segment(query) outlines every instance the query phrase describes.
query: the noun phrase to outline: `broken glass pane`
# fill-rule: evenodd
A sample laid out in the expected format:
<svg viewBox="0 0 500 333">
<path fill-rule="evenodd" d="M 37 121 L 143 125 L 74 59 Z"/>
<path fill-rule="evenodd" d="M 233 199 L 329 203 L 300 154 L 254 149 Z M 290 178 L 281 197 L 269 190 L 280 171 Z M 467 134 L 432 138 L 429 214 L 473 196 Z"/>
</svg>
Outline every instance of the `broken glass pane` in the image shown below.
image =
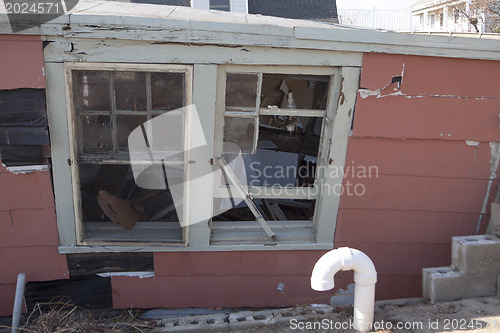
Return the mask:
<svg viewBox="0 0 500 333">
<path fill-rule="evenodd" d="M 248 183 L 254 186 L 293 186 L 297 187 L 308 186 L 313 186 L 314 184 L 323 118 L 315 117 L 264 116 L 260 116 L 258 148 L 256 154 L 248 157 L 253 168 L 247 169 Z"/>
<path fill-rule="evenodd" d="M 258 74 L 239 74 L 227 73 L 226 80 L 226 91 L 225 104 L 226 108 L 231 107 L 249 107 L 256 108 L 256 101 L 258 78 Z"/>
<path fill-rule="evenodd" d="M 184 73 L 151 73 L 152 110 L 173 110 L 184 106 L 184 77 Z"/>
<path fill-rule="evenodd" d="M 240 148 L 242 153 L 251 153 L 253 148 L 254 135 L 255 129 L 255 118 L 251 117 L 251 118 L 234 117 L 226 116 L 224 119 L 224 143 L 232 143 L 238 145 Z"/>
<path fill-rule="evenodd" d="M 253 200 L 262 216 L 267 221 L 312 221 L 314 214 L 316 200 L 281 199 L 253 199 Z M 232 208 L 217 216 L 213 217 L 213 222 L 222 221 L 255 221 L 256 219 L 244 201 L 240 202 L 236 205 L 231 205 L 230 200 L 228 206 Z M 221 201 L 229 200 L 231 199 L 216 199 L 214 201 L 214 205 L 220 205 Z"/>
<path fill-rule="evenodd" d="M 143 111 L 147 110 L 146 87 L 146 77 L 144 72 L 132 72 L 125 71 L 121 72 L 115 72 L 113 73 L 116 104 L 116 110 L 122 110 Z"/>
<path fill-rule="evenodd" d="M 268 108 L 268 106 L 275 106 L 280 108 L 297 109 L 311 109 L 326 110 L 327 96 L 330 77 L 328 76 L 289 75 L 277 74 L 264 74 L 263 79 L 261 97 L 261 108 Z"/>
<path fill-rule="evenodd" d="M 97 71 L 75 71 L 73 74 L 73 78 L 75 105 L 77 111 L 106 111 L 111 109 L 109 93 L 109 72 Z"/>
<path fill-rule="evenodd" d="M 131 132 L 136 128 L 147 121 L 147 116 L 119 115 L 116 116 L 117 138 L 117 149 L 122 150 L 128 151 L 128 138 Z"/>
<path fill-rule="evenodd" d="M 80 175 L 81 205 L 82 217 L 86 233 L 91 232 L 92 236 L 101 237 L 106 231 L 105 224 L 109 224 L 113 231 L 107 238 L 113 238 L 113 233 L 117 239 L 129 234 L 128 240 L 153 240 L 144 238 L 145 236 L 153 237 L 138 224 L 146 222 L 155 222 L 148 228 L 162 233 L 162 222 L 178 222 L 177 213 L 169 189 L 163 190 L 150 190 L 141 188 L 135 184 L 130 165 L 117 165 L 79 164 Z M 178 241 L 182 240 L 181 224 L 175 223 L 174 227 L 178 229 Z M 100 225 L 99 229 L 95 230 L 91 226 L 97 222 L 104 223 Z M 160 241 L 165 241 L 167 237 L 171 237 L 172 232 L 163 239 L 159 238 Z M 142 235 L 134 231 L 141 228 Z"/>
<path fill-rule="evenodd" d="M 80 115 L 80 124 L 82 131 L 83 140 L 82 144 L 83 152 L 87 153 L 94 152 L 109 151 L 113 149 L 112 136 L 112 119 L 110 116 L 100 115 Z"/>
</svg>

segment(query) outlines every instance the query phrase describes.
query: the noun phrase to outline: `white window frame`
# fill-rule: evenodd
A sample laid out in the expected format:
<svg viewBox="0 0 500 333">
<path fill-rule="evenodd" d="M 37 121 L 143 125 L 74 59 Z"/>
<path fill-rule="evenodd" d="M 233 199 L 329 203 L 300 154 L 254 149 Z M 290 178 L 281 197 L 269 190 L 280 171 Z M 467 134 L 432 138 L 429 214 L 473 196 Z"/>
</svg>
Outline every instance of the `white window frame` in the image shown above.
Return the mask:
<svg viewBox="0 0 500 333">
<path fill-rule="evenodd" d="M 77 245 L 109 245 L 109 242 L 96 241 L 84 237 L 85 233 L 81 207 L 79 166 L 78 143 L 76 138 L 79 137 L 77 125 L 77 116 L 74 103 L 73 76 L 74 71 L 98 71 L 112 72 L 116 71 L 139 72 L 143 72 L 180 73 L 184 74 L 185 80 L 185 105 L 192 105 L 192 66 L 178 65 L 153 65 L 135 64 L 75 63 L 65 63 L 65 77 L 68 99 L 67 103 L 68 117 L 68 126 L 70 145 L 70 159 L 73 189 L 76 236 Z M 184 159 L 185 177 L 189 179 L 189 168 L 190 150 L 185 146 Z M 177 242 L 170 242 L 171 245 L 186 245 L 189 226 L 183 227 L 183 236 L 181 241 Z M 122 231 L 120 227 L 109 223 L 97 223 L 98 227 L 102 229 L 110 228 L 114 230 Z M 185 120 L 186 129 L 185 136 L 185 144 L 189 144 L 189 140 L 188 136 L 191 132 L 187 129 L 191 126 L 188 116 Z M 189 200 L 183 204 L 183 216 L 189 220 Z M 124 245 L 144 242 L 127 241 L 122 243 L 117 239 L 112 244 L 122 244 Z M 186 196 L 189 196 L 189 189 L 187 186 L 184 190 Z M 141 229 L 141 226 L 136 225 L 133 230 Z M 154 226 L 163 227 L 165 224 L 155 224 Z M 152 226 L 145 225 L 144 228 L 148 229 Z"/>
<path fill-rule="evenodd" d="M 224 120 L 226 115 L 238 113 L 238 109 L 244 118 L 250 116 L 255 117 L 254 151 L 256 147 L 256 143 L 259 129 L 259 115 L 290 115 L 316 117 L 324 119 L 321 131 L 320 144 L 317 161 L 317 170 L 324 171 L 329 161 L 329 148 L 330 144 L 327 139 L 328 135 L 332 130 L 334 125 L 336 102 L 340 88 L 341 75 L 339 69 L 334 67 L 322 68 L 303 66 L 248 66 L 227 65 L 219 66 L 217 107 L 214 155 L 217 161 L 222 155 Z M 257 96 L 261 95 L 262 75 L 269 74 L 330 76 L 330 84 L 327 91 L 328 97 L 326 110 L 288 110 L 282 109 L 274 110 L 258 107 L 254 108 L 230 107 L 235 111 L 227 112 L 225 106 L 226 77 L 230 73 L 239 74 L 254 74 L 258 75 L 257 86 Z M 300 224 L 295 221 L 282 222 L 274 221 L 268 221 L 270 227 L 287 233 L 287 237 L 295 238 L 297 243 L 313 239 L 317 240 L 317 232 L 325 218 L 321 218 L 321 202 L 319 195 L 321 186 L 325 181 L 324 176 L 317 173 L 315 177 L 317 184 L 311 187 L 280 188 L 263 186 L 249 186 L 244 189 L 255 199 L 299 199 L 316 200 L 315 211 L 311 227 L 308 223 Z M 221 237 L 215 237 L 215 229 L 211 239 L 220 243 L 234 244 L 245 239 L 246 232 L 256 229 L 260 231 L 260 226 L 256 222 L 237 221 L 233 223 L 223 222 L 212 222 L 212 227 L 218 226 L 225 235 Z M 230 193 L 235 193 L 234 186 L 224 187 L 218 178 L 214 180 L 214 197 L 223 198 L 231 197 Z M 273 240 L 263 237 L 262 244 L 274 244 Z M 216 174 L 219 178 L 221 173 L 219 164 L 215 163 Z M 278 235 L 277 242 L 281 241 Z"/>
<path fill-rule="evenodd" d="M 348 54 L 332 52 L 324 53 L 325 58 L 312 56 L 316 51 L 297 51 L 297 53 L 281 50 L 279 59 L 262 52 L 254 55 L 250 64 L 242 54 L 233 52 L 217 53 L 217 61 L 206 62 L 202 56 L 193 56 L 193 47 L 185 46 L 177 48 L 167 45 L 156 46 L 155 52 L 145 53 L 143 44 L 139 42 L 128 47 L 129 51 L 117 53 L 109 48 L 100 49 L 98 42 L 90 40 L 81 40 L 79 45 L 96 51 L 95 59 L 101 63 L 92 62 L 91 57 L 85 62 L 78 62 L 79 58 L 60 53 L 58 43 L 56 48 L 49 47 L 45 51 L 47 92 L 47 103 L 49 118 L 49 129 L 51 138 L 52 166 L 60 246 L 58 250 L 62 253 L 120 252 L 224 251 L 237 250 L 291 250 L 318 249 L 325 250 L 333 248 L 333 239 L 340 196 L 320 197 L 317 203 L 321 208 L 321 212 L 315 211 L 322 217 L 316 226 L 316 242 L 291 244 L 277 244 L 273 246 L 266 246 L 261 244 L 245 245 L 210 245 L 210 237 L 211 231 L 208 223 L 198 223 L 190 226 L 186 238 L 186 244 L 180 245 L 115 244 L 87 245 L 77 242 L 73 179 L 71 163 L 73 155 L 72 148 L 73 140 L 68 128 L 69 121 L 68 104 L 71 98 L 65 77 L 65 68 L 72 62 L 82 66 L 97 66 L 104 63 L 113 68 L 124 67 L 143 69 L 162 65 L 157 64 L 174 63 L 178 62 L 179 52 L 188 56 L 187 66 L 193 66 L 193 102 L 197 107 L 202 123 L 207 124 L 205 138 L 215 138 L 216 117 L 214 108 L 219 111 L 220 105 L 215 104 L 220 94 L 224 94 L 224 82 L 217 78 L 223 73 L 229 58 L 246 68 L 256 65 L 272 69 L 276 68 L 297 70 L 312 69 L 322 74 L 334 70 L 340 80 L 335 81 L 336 88 L 330 90 L 336 92 L 330 97 L 334 111 L 331 130 L 327 135 L 330 166 L 340 168 L 344 166 L 360 74 L 361 54 Z M 192 157 L 195 161 L 191 169 L 191 179 L 214 170 L 210 162 L 214 155 L 215 140 L 209 141 L 207 149 L 198 156 Z M 191 187 L 190 197 L 196 205 L 189 208 L 190 214 L 195 215 L 199 211 L 210 212 L 213 204 L 212 196 Z M 342 177 L 324 179 L 331 186 L 342 184 Z M 213 183 L 205 183 L 203 188 L 213 188 Z M 110 42 L 110 46 L 120 42 Z M 210 47 L 204 47 L 206 53 Z M 101 52 L 110 50 L 105 55 Z"/>
</svg>

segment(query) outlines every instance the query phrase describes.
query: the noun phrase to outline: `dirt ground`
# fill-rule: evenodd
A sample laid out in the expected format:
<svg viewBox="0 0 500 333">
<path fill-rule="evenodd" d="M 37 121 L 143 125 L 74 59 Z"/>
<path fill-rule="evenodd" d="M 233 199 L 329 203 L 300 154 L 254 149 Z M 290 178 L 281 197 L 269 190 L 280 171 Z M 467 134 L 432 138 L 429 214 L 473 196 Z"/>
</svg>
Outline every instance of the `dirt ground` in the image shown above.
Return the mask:
<svg viewBox="0 0 500 333">
<path fill-rule="evenodd" d="M 258 333 L 291 332 L 333 332 L 346 333 L 355 332 L 351 326 L 352 320 L 352 308 L 343 309 L 337 308 L 319 317 L 315 317 L 301 308 L 288 308 L 290 317 L 281 316 L 278 324 L 264 324 L 256 322 L 240 329 L 236 329 L 230 325 L 223 327 L 199 328 L 195 329 L 181 326 L 173 327 L 165 327 L 161 319 L 157 318 L 149 321 L 137 319 L 135 315 L 114 315 L 108 320 L 101 321 L 91 320 L 80 315 L 86 311 L 79 313 L 70 306 L 59 311 L 46 314 L 47 318 L 43 321 L 34 322 L 29 327 L 25 327 L 21 332 L 38 332 L 42 333 L 55 332 L 60 333 L 64 332 L 85 333 L 103 332 L 107 333 L 128 332 L 156 333 L 161 332 L 189 332 L 193 333 L 216 332 Z M 485 297 L 433 304 L 421 298 L 394 300 L 377 302 L 375 306 L 375 320 L 372 332 L 386 333 L 405 332 L 411 333 L 448 332 L 463 333 L 468 332 L 491 333 L 500 333 L 500 297 Z M 9 326 L 11 318 L 3 317 L 0 321 L 0 333 L 10 332 Z M 292 313 L 296 310 L 300 310 L 303 315 L 296 317 Z M 191 318 L 185 312 L 180 318 Z M 233 309 L 233 311 L 240 311 L 243 309 Z M 272 308 L 264 311 L 274 311 Z M 231 317 L 231 311 L 226 314 Z"/>
<path fill-rule="evenodd" d="M 385 301 L 376 303 L 374 328 L 373 332 L 389 333 L 394 332 L 423 333 L 432 332 L 463 333 L 467 332 L 500 333 L 500 297 L 485 297 L 433 304 L 423 299 L 414 299 Z M 349 314 L 342 310 L 338 316 L 327 320 L 309 320 L 299 324 L 294 322 L 284 323 L 277 325 L 267 325 L 263 327 L 256 327 L 252 332 L 270 333 L 275 332 L 335 332 L 344 333 L 356 331 L 348 327 L 352 319 Z"/>
</svg>

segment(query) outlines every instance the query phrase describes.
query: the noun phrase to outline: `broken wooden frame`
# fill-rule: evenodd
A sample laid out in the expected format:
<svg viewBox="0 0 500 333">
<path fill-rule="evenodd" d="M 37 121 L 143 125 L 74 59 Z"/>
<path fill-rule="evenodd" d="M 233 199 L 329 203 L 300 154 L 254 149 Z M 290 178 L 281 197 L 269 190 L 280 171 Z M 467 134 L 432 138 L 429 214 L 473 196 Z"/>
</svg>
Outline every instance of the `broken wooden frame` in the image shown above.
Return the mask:
<svg viewBox="0 0 500 333">
<path fill-rule="evenodd" d="M 60 244 L 59 251 L 65 253 L 101 252 L 196 251 L 261 250 L 310 249 L 331 249 L 338 206 L 339 197 L 326 197 L 316 200 L 316 212 L 313 223 L 306 221 L 290 223 L 294 221 L 268 221 L 270 228 L 278 233 L 280 241 L 254 242 L 261 235 L 267 236 L 258 222 L 250 222 L 199 223 L 184 229 L 184 246 L 177 246 L 171 243 L 149 242 L 117 242 L 97 241 L 91 245 L 80 241 L 82 233 L 80 219 L 75 215 L 78 192 L 75 190 L 78 172 L 73 163 L 76 149 L 73 128 L 69 128 L 71 114 L 70 109 L 71 93 L 65 77 L 65 68 L 72 65 L 52 59 L 51 52 L 46 64 L 47 76 L 47 97 L 57 213 Z M 328 167 L 340 167 L 344 166 L 348 135 L 350 130 L 356 93 L 359 81 L 359 57 L 350 58 L 353 67 L 345 67 L 340 53 L 339 61 L 344 67 L 312 66 L 228 66 L 212 64 L 194 63 L 192 67 L 195 79 L 192 84 L 193 102 L 197 106 L 202 123 L 207 125 L 204 129 L 206 138 L 215 137 L 214 141 L 208 140 L 208 147 L 196 157 L 190 157 L 196 162 L 190 165 L 191 179 L 206 174 L 207 170 L 218 169 L 209 163 L 221 152 L 222 134 L 221 122 L 215 120 L 223 116 L 224 81 L 220 79 L 226 67 L 234 67 L 238 71 L 252 70 L 257 67 L 272 70 L 323 75 L 326 71 L 335 73 L 336 77 L 330 86 L 325 137 L 321 144 L 324 154 L 319 157 L 329 161 Z M 205 189 L 214 187 L 214 195 L 225 192 L 211 182 L 202 185 L 204 190 L 200 191 L 199 184 L 191 184 L 189 197 L 197 205 L 188 209 L 191 215 L 212 209 L 212 198 Z M 276 194 L 265 187 L 247 187 L 249 194 L 255 197 L 275 200 Z M 313 188 L 297 188 L 286 191 L 294 197 L 315 199 Z M 76 69 L 103 68 L 117 68 L 115 63 L 75 63 Z M 139 70 L 154 69 L 163 65 L 139 65 L 131 63 L 119 65 Z M 318 173 L 318 181 L 332 186 L 342 184 L 342 178 L 326 179 Z M 170 46 L 156 46 L 166 50 L 161 54 L 169 56 L 172 52 Z M 136 52 L 126 53 L 133 60 Z M 94 42 L 81 40 L 81 45 Z M 264 63 L 269 62 L 267 58 L 258 61 Z M 212 112 L 215 103 L 217 116 Z M 114 59 L 111 53 L 108 62 Z M 66 91 L 66 95 L 61 95 L 60 91 Z M 133 45 L 139 50 L 141 45 Z M 344 95 L 340 102 L 339 95 Z M 247 230 L 243 235 L 241 229 Z"/>
<path fill-rule="evenodd" d="M 319 170 L 324 170 L 331 162 L 332 133 L 335 122 L 338 99 L 342 86 L 341 69 L 333 67 L 326 68 L 286 66 L 242 66 L 228 65 L 219 67 L 218 84 L 215 154 L 216 159 L 220 161 L 225 175 L 230 177 L 230 167 L 224 161 L 224 142 L 234 140 L 234 135 L 228 137 L 227 119 L 248 119 L 253 136 L 246 133 L 247 139 L 251 137 L 251 145 L 242 147 L 242 153 L 255 154 L 258 149 L 259 128 L 262 124 L 258 121 L 262 116 L 299 117 L 312 117 L 321 118 L 320 139 L 316 159 Z M 249 209 L 262 228 L 260 232 L 252 221 L 212 221 L 211 244 L 232 244 L 240 242 L 251 244 L 272 244 L 263 238 L 262 229 L 268 237 L 276 237 L 275 244 L 293 242 L 298 243 L 318 240 L 318 226 L 325 217 L 321 214 L 320 199 L 322 186 L 327 181 L 324 174 L 315 174 L 316 181 L 313 186 L 303 187 L 250 186 L 243 188 L 232 179 L 229 184 L 215 180 L 214 198 L 231 199 L 235 193 L 244 199 Z M 266 101 L 262 99 L 264 76 L 273 75 L 284 79 L 289 78 L 314 81 L 327 78 L 326 97 L 322 107 L 312 109 L 310 105 L 300 108 L 281 107 L 277 105 L 266 105 Z M 270 211 L 267 199 L 309 200 L 313 200 L 315 213 L 310 220 L 294 221 L 286 221 L 280 213 L 279 205 L 275 203 Z M 254 204 L 253 198 L 262 199 L 270 215 L 278 221 L 265 221 L 262 217 L 262 210 Z M 235 132 L 243 132 L 241 128 L 236 126 Z M 276 232 L 272 226 L 280 223 Z M 249 80 L 242 82 L 245 74 Z M 230 84 L 238 84 L 231 88 Z M 235 139 L 234 143 L 241 144 Z"/>
</svg>

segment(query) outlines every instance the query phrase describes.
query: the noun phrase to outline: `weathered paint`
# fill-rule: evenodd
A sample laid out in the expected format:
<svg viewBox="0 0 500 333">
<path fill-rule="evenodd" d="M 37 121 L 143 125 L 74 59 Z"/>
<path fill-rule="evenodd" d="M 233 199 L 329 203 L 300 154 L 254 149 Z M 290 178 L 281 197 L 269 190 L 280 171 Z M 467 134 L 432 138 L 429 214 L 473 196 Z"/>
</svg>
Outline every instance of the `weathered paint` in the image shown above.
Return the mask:
<svg viewBox="0 0 500 333">
<path fill-rule="evenodd" d="M 500 69 L 497 62 L 381 54 L 364 54 L 360 87 L 370 90 L 363 92 L 365 98 L 358 98 L 353 126 L 353 135 L 350 139 L 346 166 L 378 166 L 378 177 L 364 179 L 347 174 L 345 182 L 364 184 L 367 193 L 360 197 L 343 194 L 335 236 L 335 247 L 350 246 L 360 249 L 371 257 L 382 277 L 377 285 L 377 297 L 387 298 L 391 293 L 386 276 L 391 276 L 398 289 L 398 297 L 421 296 L 421 286 L 413 284 L 420 278 L 422 268 L 450 265 L 450 242 L 452 236 L 474 234 L 479 214 L 485 214 L 493 197 L 487 186 L 498 177 L 492 172 L 498 168 L 491 156 L 490 141 L 499 142 L 500 134 L 498 117 L 500 104 L 499 94 L 494 83 Z M 401 84 L 390 84 L 393 76 L 402 75 Z M 484 222 L 479 232 L 484 232 Z"/>
<path fill-rule="evenodd" d="M 339 223 L 336 230 L 336 240 L 354 242 L 377 242 L 400 243 L 443 244 L 450 244 L 452 236 L 470 235 L 474 233 L 478 214 L 474 213 L 438 212 L 394 210 L 370 209 L 340 209 L 339 214 L 339 221 L 346 221 L 346 223 Z"/>
<path fill-rule="evenodd" d="M 238 251 L 236 252 L 196 252 L 174 253 L 155 253 L 154 258 L 155 270 L 156 276 L 218 276 L 227 275 L 236 276 L 257 275 L 261 276 L 272 275 L 306 275 L 310 274 L 315 263 L 326 251 L 252 251 L 246 252 Z"/>
<path fill-rule="evenodd" d="M 0 211 L 4 210 L 27 209 L 54 208 L 54 199 L 52 193 L 52 188 L 50 174 L 47 170 L 46 172 L 38 172 L 22 175 L 18 175 L 10 173 L 0 173 L 0 183 L 4 189 L 12 189 L 8 191 L 0 191 Z"/>
<path fill-rule="evenodd" d="M 427 176 L 453 178 L 488 179 L 491 173 L 490 166 L 490 148 L 488 142 L 481 142 L 471 146 L 462 141 L 454 141 L 434 139 L 430 140 L 351 137 L 349 141 L 349 147 L 344 172 L 362 176 L 364 171 L 371 172 L 370 176 L 376 176 L 376 171 L 382 175 L 398 175 Z"/>
<path fill-rule="evenodd" d="M 20 35 L 0 35 L 0 62 L 1 66 L 0 85 L 0 89 L 35 88 L 45 88 L 45 84 L 42 41 L 40 36 Z"/>
<path fill-rule="evenodd" d="M 353 136 L 364 137 L 431 139 L 456 140 L 472 140 L 484 142 L 500 141 L 500 133 L 498 125 L 498 119 L 500 100 L 482 99 L 467 99 L 455 97 L 421 97 L 411 98 L 399 95 L 380 98 L 373 96 L 357 99 L 353 132 Z M 407 81 L 403 81 L 403 87 Z"/>
</svg>

